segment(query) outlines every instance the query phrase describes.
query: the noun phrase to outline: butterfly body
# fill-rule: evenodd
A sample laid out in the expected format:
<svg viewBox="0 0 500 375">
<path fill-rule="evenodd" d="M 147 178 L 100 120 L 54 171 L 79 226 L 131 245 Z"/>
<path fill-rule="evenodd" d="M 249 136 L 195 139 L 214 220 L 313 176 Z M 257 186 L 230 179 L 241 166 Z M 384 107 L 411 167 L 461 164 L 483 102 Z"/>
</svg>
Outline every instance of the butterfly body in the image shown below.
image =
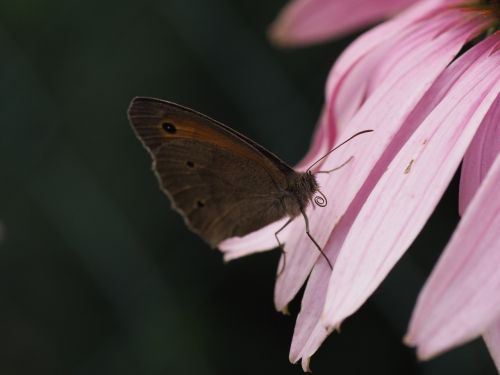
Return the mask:
<svg viewBox="0 0 500 375">
<path fill-rule="evenodd" d="M 180 212 L 189 228 L 214 247 L 226 238 L 248 234 L 285 217 L 293 218 L 303 213 L 319 187 L 313 174 L 297 172 L 276 156 L 255 142 L 226 126 L 206 116 L 177 104 L 151 98 L 136 97 L 132 100 L 128 114 L 133 130 L 153 158 L 153 169 L 158 178 L 161 188 L 171 200 L 173 208 Z"/>
</svg>

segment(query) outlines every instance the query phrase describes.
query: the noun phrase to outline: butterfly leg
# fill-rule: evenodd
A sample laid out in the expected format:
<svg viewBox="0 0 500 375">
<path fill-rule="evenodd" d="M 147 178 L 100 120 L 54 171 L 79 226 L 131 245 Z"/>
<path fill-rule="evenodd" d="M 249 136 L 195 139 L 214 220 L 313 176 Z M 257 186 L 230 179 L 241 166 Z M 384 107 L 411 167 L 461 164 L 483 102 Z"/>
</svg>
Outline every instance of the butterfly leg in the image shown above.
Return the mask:
<svg viewBox="0 0 500 375">
<path fill-rule="evenodd" d="M 304 211 L 301 211 L 305 221 L 306 229 L 306 233 L 309 238 L 314 244 L 318 250 L 327 262 L 331 270 L 333 270 L 333 267 L 330 261 L 326 255 L 316 241 L 312 236 L 310 233 L 309 228 L 309 221 L 307 216 Z"/>
<path fill-rule="evenodd" d="M 339 166 L 334 168 L 330 170 L 322 171 L 318 171 L 314 173 L 316 174 L 321 173 L 325 173 L 327 174 L 335 171 L 340 169 L 350 162 L 351 161 L 352 161 L 354 157 L 352 155 L 350 158 Z"/>
<path fill-rule="evenodd" d="M 283 265 L 278 273 L 277 277 L 279 277 L 281 275 L 285 268 L 286 262 L 286 253 L 283 246 L 280 241 L 278 237 L 278 234 L 283 230 L 291 223 L 293 219 L 291 217 L 279 230 L 274 233 L 275 237 L 278 243 L 278 246 L 282 254 L 283 260 Z"/>
</svg>

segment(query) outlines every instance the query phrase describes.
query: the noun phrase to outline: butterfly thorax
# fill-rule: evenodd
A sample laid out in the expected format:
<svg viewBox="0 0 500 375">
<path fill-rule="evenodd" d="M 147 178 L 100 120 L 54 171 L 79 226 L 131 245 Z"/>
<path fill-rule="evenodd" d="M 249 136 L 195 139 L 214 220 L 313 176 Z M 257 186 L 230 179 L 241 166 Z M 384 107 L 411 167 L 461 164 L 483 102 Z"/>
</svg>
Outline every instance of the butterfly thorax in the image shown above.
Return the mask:
<svg viewBox="0 0 500 375">
<path fill-rule="evenodd" d="M 289 182 L 287 190 L 287 194 L 283 197 L 283 202 L 286 212 L 291 218 L 300 215 L 306 208 L 311 201 L 315 193 L 319 190 L 319 186 L 314 176 L 309 171 L 304 173 L 294 173 L 294 175 L 289 178 Z"/>
</svg>

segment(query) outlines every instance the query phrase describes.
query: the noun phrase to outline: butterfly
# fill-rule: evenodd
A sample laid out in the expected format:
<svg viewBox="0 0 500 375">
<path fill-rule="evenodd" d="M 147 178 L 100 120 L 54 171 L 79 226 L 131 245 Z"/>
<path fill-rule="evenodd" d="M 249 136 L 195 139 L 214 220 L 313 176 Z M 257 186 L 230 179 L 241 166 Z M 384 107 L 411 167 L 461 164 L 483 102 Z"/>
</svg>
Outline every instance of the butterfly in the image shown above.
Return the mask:
<svg viewBox="0 0 500 375">
<path fill-rule="evenodd" d="M 221 123 L 193 110 L 174 103 L 154 98 L 137 97 L 132 100 L 128 112 L 129 121 L 135 133 L 153 159 L 153 170 L 157 177 L 162 191 L 168 196 L 174 209 L 182 215 L 187 226 L 213 248 L 227 238 L 246 235 L 288 216 L 288 222 L 275 234 L 279 247 L 282 248 L 277 234 L 297 216 L 303 215 L 306 225 L 306 233 L 323 255 L 321 248 L 310 234 L 308 219 L 304 211 L 312 201 L 321 206 L 326 205 L 326 199 L 319 189 L 318 183 L 310 168 L 304 172 L 296 171 L 282 160 L 254 141 Z M 341 145 L 356 136 L 367 131 L 362 131 L 345 141 Z"/>
</svg>

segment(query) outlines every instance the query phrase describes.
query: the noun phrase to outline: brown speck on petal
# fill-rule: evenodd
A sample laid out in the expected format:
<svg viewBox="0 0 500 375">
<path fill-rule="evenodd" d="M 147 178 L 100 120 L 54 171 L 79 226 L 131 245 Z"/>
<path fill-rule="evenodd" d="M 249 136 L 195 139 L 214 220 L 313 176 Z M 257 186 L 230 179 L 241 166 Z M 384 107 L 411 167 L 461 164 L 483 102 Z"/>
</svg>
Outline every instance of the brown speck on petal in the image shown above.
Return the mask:
<svg viewBox="0 0 500 375">
<path fill-rule="evenodd" d="M 407 166 L 404 171 L 404 174 L 408 174 L 411 170 L 412 166 L 414 162 L 414 159 L 412 159 Z"/>
</svg>

